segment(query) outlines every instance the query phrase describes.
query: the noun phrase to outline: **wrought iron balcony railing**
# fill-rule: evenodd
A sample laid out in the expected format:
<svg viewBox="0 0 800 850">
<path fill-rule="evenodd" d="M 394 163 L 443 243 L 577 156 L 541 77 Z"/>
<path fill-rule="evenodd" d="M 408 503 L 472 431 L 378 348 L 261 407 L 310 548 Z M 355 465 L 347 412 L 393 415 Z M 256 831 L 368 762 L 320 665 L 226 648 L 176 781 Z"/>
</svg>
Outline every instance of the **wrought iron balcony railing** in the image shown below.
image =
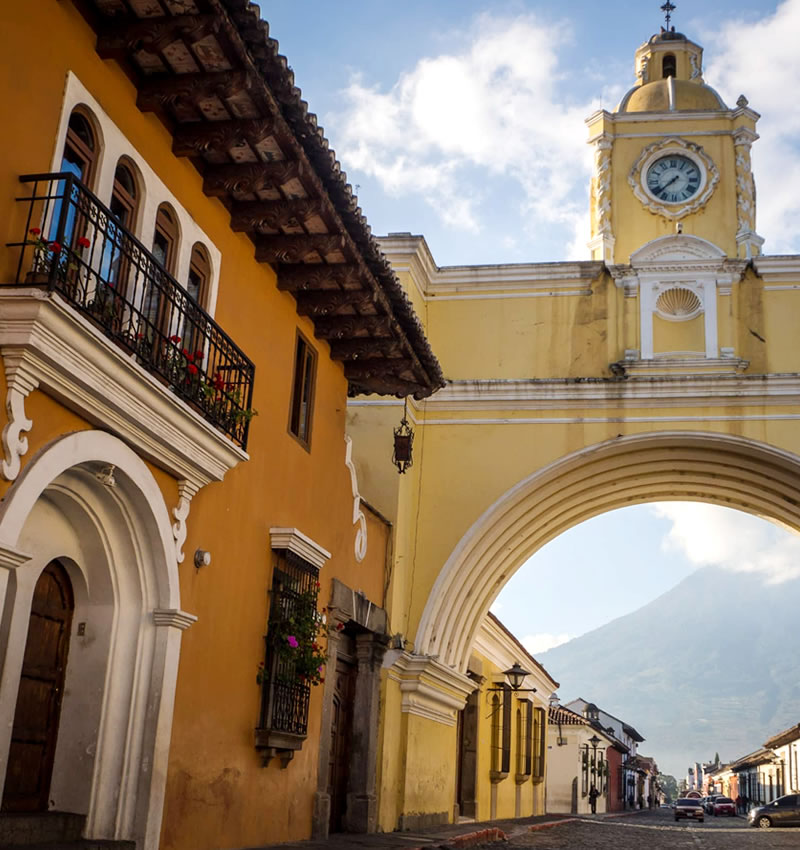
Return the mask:
<svg viewBox="0 0 800 850">
<path fill-rule="evenodd" d="M 104 335 L 131 354 L 142 367 L 160 379 L 175 394 L 241 447 L 246 448 L 252 405 L 254 365 L 219 326 L 157 260 L 74 175 L 67 173 L 24 175 L 19 181 L 31 187 L 30 195 L 16 199 L 28 204 L 24 241 L 8 244 L 21 248 L 15 283 L 44 285 L 55 291 L 101 330 Z"/>
</svg>

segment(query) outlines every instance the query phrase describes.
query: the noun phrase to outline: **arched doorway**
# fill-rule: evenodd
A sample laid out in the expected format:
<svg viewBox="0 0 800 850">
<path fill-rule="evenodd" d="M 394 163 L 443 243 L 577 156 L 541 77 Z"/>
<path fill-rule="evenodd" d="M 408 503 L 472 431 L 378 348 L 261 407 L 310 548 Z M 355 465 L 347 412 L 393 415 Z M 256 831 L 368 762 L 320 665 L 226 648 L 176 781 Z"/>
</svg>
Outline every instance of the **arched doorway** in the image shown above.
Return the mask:
<svg viewBox="0 0 800 850">
<path fill-rule="evenodd" d="M 12 731 L 2 803 L 2 811 L 45 811 L 48 806 L 50 782 L 57 740 L 65 674 L 74 604 L 71 582 L 66 571 L 56 560 L 46 566 L 35 585 Z"/>
<path fill-rule="evenodd" d="M 15 744 L 11 731 L 19 702 L 26 699 L 26 645 L 40 590 L 40 577 L 56 574 L 52 565 L 57 562 L 60 593 L 70 587 L 73 609 L 71 634 L 64 669 L 58 733 L 51 745 L 52 772 L 45 800 L 39 797 L 35 807 L 83 815 L 85 838 L 134 840 L 142 848 L 158 847 L 181 632 L 196 619 L 180 610 L 177 564 L 168 510 L 156 481 L 144 462 L 119 439 L 105 432 L 83 431 L 56 440 L 29 462 L 0 507 L 0 761 L 5 768 Z M 11 794 L 17 777 L 3 768 L 0 783 L 11 783 Z"/>
</svg>

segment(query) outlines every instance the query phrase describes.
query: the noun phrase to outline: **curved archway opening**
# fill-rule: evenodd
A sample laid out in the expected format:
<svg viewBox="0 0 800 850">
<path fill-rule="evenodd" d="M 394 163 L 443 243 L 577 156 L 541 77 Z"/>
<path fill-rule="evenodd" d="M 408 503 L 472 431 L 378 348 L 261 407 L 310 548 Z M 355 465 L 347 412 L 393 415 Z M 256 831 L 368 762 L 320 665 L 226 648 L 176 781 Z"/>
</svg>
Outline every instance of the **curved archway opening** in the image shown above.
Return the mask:
<svg viewBox="0 0 800 850">
<path fill-rule="evenodd" d="M 158 845 L 181 630 L 194 619 L 180 611 L 177 566 L 168 511 L 158 485 L 143 461 L 120 440 L 107 433 L 83 431 L 57 439 L 29 462 L 0 509 L 0 538 L 5 570 L 0 569 L 0 634 L 6 636 L 0 656 L 0 728 L 10 731 L 16 710 L 34 589 L 43 571 L 55 561 L 62 565 L 71 583 L 74 605 L 60 712 L 52 724 L 52 773 L 44 799 L 45 808 L 85 815 L 85 837 L 134 840 L 147 848 Z M 12 742 L 8 731 L 0 733 L 0 763 L 4 762 Z M 2 775 L 0 782 L 11 783 L 16 778 Z"/>
<path fill-rule="evenodd" d="M 441 662 L 465 674 L 471 649 L 482 619 L 509 578 L 541 547 L 574 525 L 617 508 L 648 502 L 696 501 L 731 507 L 781 523 L 794 530 L 800 529 L 800 458 L 745 438 L 694 432 L 668 432 L 617 439 L 576 452 L 527 477 L 488 508 L 467 532 L 442 568 L 427 601 L 415 639 L 416 652 L 439 657 Z"/>
</svg>

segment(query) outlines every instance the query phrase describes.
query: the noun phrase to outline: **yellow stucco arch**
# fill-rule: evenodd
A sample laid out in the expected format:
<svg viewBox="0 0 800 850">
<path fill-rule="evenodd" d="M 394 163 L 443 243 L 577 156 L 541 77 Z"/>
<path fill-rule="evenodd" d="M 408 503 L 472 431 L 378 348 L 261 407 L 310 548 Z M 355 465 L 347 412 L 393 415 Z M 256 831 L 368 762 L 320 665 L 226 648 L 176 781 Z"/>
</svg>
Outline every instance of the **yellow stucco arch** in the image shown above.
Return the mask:
<svg viewBox="0 0 800 850">
<path fill-rule="evenodd" d="M 707 502 L 740 509 L 800 530 L 800 456 L 744 437 L 706 432 L 668 431 L 630 436 L 622 436 L 577 451 L 527 476 L 492 504 L 467 531 L 444 564 L 429 595 L 415 639 L 415 652 L 433 657 L 462 673 L 466 672 L 475 635 L 496 596 L 519 567 L 542 546 L 574 525 L 610 510 L 645 502 L 674 500 Z"/>
</svg>

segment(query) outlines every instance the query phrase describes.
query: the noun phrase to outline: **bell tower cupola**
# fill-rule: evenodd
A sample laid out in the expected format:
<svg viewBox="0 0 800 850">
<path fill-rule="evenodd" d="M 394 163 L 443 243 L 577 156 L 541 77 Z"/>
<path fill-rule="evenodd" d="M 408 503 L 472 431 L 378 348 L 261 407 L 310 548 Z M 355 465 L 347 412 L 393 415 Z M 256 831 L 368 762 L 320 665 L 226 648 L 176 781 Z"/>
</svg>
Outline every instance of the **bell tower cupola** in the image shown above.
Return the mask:
<svg viewBox="0 0 800 850">
<path fill-rule="evenodd" d="M 589 140 L 594 149 L 594 173 L 591 185 L 591 258 L 611 265 L 630 263 L 631 257 L 653 240 L 681 233 L 710 242 L 727 258 L 748 259 L 759 254 L 763 241 L 755 231 L 756 197 L 750 154 L 759 117 L 742 94 L 731 108 L 703 78 L 703 48 L 670 25 L 675 5 L 668 1 L 662 5 L 667 24 L 635 51 L 635 83 L 613 111 L 600 110 L 588 118 Z"/>
</svg>

